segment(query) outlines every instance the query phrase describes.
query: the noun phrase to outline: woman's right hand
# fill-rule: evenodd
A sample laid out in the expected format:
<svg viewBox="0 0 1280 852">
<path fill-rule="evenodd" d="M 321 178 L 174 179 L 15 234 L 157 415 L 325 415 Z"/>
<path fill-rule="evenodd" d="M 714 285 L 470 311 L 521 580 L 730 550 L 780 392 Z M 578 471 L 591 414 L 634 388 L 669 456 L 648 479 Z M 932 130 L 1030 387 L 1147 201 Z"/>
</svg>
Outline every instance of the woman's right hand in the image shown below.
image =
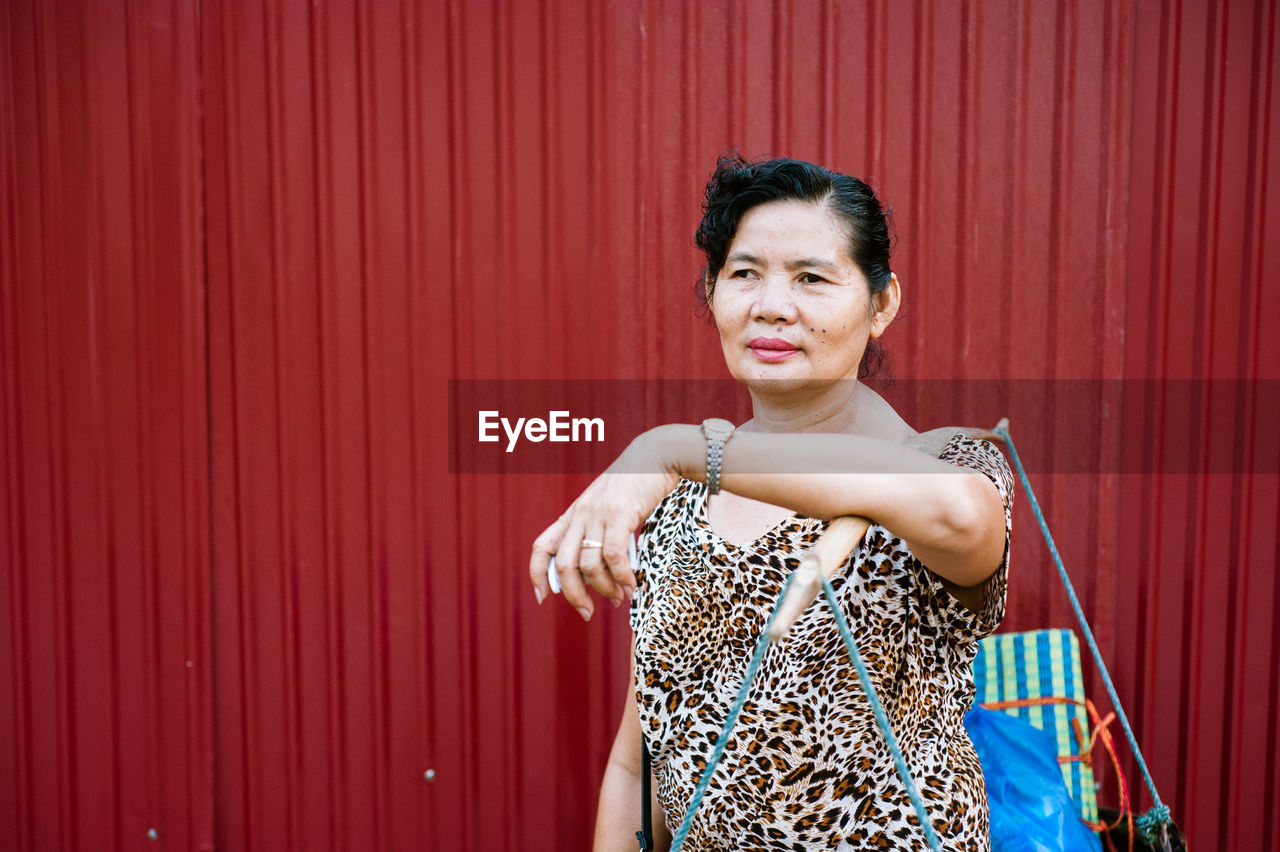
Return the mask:
<svg viewBox="0 0 1280 852">
<path fill-rule="evenodd" d="M 588 586 L 618 606 L 623 602 L 625 594 L 634 592 L 636 582 L 628 556 L 628 540 L 665 496 L 679 483 L 679 475 L 668 459 L 663 442 L 664 430 L 674 427 L 666 426 L 649 430 L 637 437 L 606 471 L 596 478 L 556 521 L 535 539 L 530 562 L 530 579 L 539 604 L 552 594 L 547 574 L 553 554 L 558 579 L 565 598 L 585 620 L 589 620 L 595 607 L 587 590 Z M 584 541 L 601 542 L 600 547 L 582 547 Z M 681 425 L 673 428 L 698 428 Z"/>
</svg>

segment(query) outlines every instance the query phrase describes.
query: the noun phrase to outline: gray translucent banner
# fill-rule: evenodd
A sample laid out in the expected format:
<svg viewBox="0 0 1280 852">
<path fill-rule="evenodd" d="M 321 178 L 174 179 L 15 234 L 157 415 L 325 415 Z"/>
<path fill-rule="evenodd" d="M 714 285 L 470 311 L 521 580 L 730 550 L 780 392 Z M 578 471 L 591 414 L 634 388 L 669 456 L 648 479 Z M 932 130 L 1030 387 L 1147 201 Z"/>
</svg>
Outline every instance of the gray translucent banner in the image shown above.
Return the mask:
<svg viewBox="0 0 1280 852">
<path fill-rule="evenodd" d="M 1280 472 L 1280 380 L 900 380 L 876 389 L 912 427 L 922 432 L 947 425 L 989 429 L 1006 416 L 1021 461 L 1031 473 L 1231 474 Z M 748 391 L 734 380 L 618 380 L 451 380 L 449 384 L 449 472 L 454 473 L 598 473 L 608 466 L 640 432 L 665 423 L 696 423 L 714 415 L 740 423 L 752 417 Z"/>
</svg>

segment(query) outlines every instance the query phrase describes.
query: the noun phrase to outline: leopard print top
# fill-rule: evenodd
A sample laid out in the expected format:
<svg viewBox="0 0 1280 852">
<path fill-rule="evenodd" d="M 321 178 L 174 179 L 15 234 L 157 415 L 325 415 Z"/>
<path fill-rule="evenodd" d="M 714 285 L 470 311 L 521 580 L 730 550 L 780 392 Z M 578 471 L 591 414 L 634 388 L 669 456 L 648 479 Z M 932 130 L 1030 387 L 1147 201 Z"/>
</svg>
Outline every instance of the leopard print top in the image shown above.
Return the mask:
<svg viewBox="0 0 1280 852">
<path fill-rule="evenodd" d="M 775 849 L 925 849 L 926 843 L 824 597 L 820 596 L 800 617 L 786 641 L 770 646 L 684 846 L 688 850 Z M 631 607 L 639 712 L 667 824 L 673 832 L 679 825 L 741 683 L 757 641 L 786 578 L 827 524 L 797 513 L 743 548 L 721 539 L 708 528 L 705 484 L 684 478 L 656 508 L 640 530 L 636 590 Z M 961 722 L 975 695 L 971 666 L 979 639 L 993 631 L 1004 615 L 1013 481 L 1007 462 L 994 444 L 958 433 L 947 442 L 940 459 L 984 473 L 995 482 L 1004 500 L 1006 529 L 1005 554 L 976 615 L 953 598 L 898 537 L 876 523 L 833 580 L 835 592 L 945 850 L 989 850 L 988 811 L 982 770 Z"/>
</svg>

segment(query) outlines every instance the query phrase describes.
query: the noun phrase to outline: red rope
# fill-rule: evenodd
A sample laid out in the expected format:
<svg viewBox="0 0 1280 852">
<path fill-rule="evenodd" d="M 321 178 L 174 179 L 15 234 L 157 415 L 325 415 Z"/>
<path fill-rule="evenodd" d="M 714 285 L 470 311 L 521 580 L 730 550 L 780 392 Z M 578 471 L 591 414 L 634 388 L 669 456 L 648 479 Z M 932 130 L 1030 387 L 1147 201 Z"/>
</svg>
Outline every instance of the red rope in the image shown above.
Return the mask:
<svg viewBox="0 0 1280 852">
<path fill-rule="evenodd" d="M 995 710 L 1016 709 L 1035 706 L 1062 705 L 1072 704 L 1085 708 L 1093 724 L 1093 731 L 1089 739 L 1088 747 L 1084 748 L 1084 737 L 1079 729 L 1077 718 L 1072 720 L 1078 743 L 1083 749 L 1082 754 L 1059 756 L 1059 762 L 1081 761 L 1092 768 L 1091 751 L 1100 739 L 1111 760 L 1118 781 L 1120 792 L 1120 804 L 1119 815 L 1111 825 L 1082 819 L 1091 829 L 1102 834 L 1111 852 L 1115 852 L 1108 833 L 1123 821 L 1127 823 L 1129 843 L 1129 852 L 1133 852 L 1133 816 L 1126 778 L 1122 770 L 1108 725 L 1117 717 L 1113 711 L 1105 719 L 1101 719 L 1094 704 L 1088 699 L 1082 700 L 1059 697 L 1037 697 L 985 703 L 980 704 L 986 709 Z"/>
</svg>

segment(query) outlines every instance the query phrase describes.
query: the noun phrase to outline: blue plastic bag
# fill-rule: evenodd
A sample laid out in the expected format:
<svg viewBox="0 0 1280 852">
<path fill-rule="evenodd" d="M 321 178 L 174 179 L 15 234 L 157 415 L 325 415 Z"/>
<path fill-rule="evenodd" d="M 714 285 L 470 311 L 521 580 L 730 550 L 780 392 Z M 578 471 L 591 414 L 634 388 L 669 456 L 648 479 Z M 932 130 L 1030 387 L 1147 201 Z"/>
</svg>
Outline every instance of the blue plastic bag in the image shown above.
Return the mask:
<svg viewBox="0 0 1280 852">
<path fill-rule="evenodd" d="M 976 751 L 984 773 L 989 806 L 992 852 L 1101 852 L 1101 839 L 1082 821 L 1061 775 L 1054 740 L 1049 734 L 1025 721 L 1005 713 L 976 706 L 965 715 L 964 724 Z"/>
</svg>

